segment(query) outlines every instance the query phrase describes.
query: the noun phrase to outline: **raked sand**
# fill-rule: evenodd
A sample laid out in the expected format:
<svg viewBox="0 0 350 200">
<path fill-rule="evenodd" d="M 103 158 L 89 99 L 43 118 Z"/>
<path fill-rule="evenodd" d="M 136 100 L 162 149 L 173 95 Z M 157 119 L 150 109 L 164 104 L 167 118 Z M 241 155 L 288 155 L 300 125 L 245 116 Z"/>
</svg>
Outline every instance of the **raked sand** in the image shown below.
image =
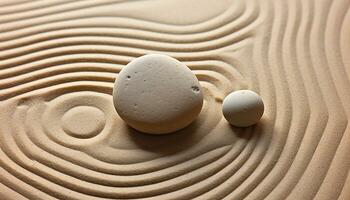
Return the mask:
<svg viewBox="0 0 350 200">
<path fill-rule="evenodd" d="M 66 199 L 88 200 L 93 199 L 169 199 L 184 200 L 194 198 L 202 200 L 226 199 L 311 200 L 350 200 L 350 133 L 348 122 L 350 111 L 350 0 L 163 0 L 145 1 L 99 0 L 73 1 L 59 0 L 47 1 L 0 1 L 0 199 L 9 200 L 31 199 L 35 200 Z M 115 111 L 112 101 L 113 84 L 121 68 L 135 58 L 148 53 L 160 53 L 169 55 L 185 63 L 199 79 L 204 96 L 203 108 L 198 118 L 192 125 L 174 134 L 157 136 L 143 134 L 128 128 Z M 222 99 L 232 91 L 240 89 L 253 90 L 261 95 L 265 104 L 265 113 L 258 125 L 248 128 L 232 128 L 221 114 Z"/>
</svg>

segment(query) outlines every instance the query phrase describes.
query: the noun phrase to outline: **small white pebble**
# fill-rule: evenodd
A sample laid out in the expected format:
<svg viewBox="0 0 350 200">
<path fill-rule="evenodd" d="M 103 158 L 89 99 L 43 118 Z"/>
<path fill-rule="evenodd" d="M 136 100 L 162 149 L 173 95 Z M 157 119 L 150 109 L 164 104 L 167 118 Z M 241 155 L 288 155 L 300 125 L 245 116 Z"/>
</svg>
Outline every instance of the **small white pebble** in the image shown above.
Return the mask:
<svg viewBox="0 0 350 200">
<path fill-rule="evenodd" d="M 264 104 L 262 98 L 256 93 L 252 91 L 248 90 L 239 90 L 233 92 L 226 96 L 223 102 L 222 111 L 224 116 L 229 123 L 234 126 L 241 127 L 247 127 L 252 125 L 258 122 L 262 116 L 264 111 Z"/>
</svg>

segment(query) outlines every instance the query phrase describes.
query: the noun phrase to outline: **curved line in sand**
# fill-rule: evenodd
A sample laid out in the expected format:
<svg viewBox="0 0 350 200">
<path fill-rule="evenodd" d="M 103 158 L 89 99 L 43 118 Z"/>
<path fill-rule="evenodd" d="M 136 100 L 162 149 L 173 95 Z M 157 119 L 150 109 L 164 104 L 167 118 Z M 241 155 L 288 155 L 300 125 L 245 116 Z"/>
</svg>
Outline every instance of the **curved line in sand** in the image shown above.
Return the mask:
<svg viewBox="0 0 350 200">
<path fill-rule="evenodd" d="M 345 19 L 348 14 L 347 8 L 337 9 L 342 1 L 313 5 L 317 2 L 289 2 L 278 6 L 279 1 L 261 3 L 265 8 L 274 3 L 273 10 L 261 8 L 252 23 L 247 23 L 248 42 L 231 45 L 236 40 L 222 40 L 226 36 L 232 37 L 234 26 L 230 23 L 214 30 L 219 21 L 198 23 L 194 29 L 183 25 L 184 30 L 174 31 L 177 26 L 150 22 L 140 26 L 141 20 L 130 20 L 131 25 L 127 29 L 113 30 L 106 27 L 108 38 L 98 34 L 99 28 L 70 29 L 54 32 L 39 33 L 32 39 L 14 39 L 1 46 L 4 51 L 0 74 L 2 78 L 0 96 L 4 102 L 19 101 L 20 110 L 31 105 L 31 100 L 26 104 L 26 99 L 44 98 L 47 103 L 62 95 L 84 91 L 92 91 L 111 95 L 115 74 L 132 58 L 154 50 L 146 46 L 156 46 L 159 52 L 180 48 L 183 52 L 170 54 L 185 62 L 200 79 L 205 91 L 207 104 L 204 109 L 218 106 L 223 97 L 237 84 L 236 89 L 248 85 L 263 96 L 267 107 L 265 123 L 244 131 L 246 136 L 233 144 L 229 143 L 202 154 L 185 152 L 173 162 L 168 157 L 158 158 L 149 156 L 149 161 L 127 165 L 92 156 L 84 157 L 85 161 L 80 161 L 63 153 L 63 149 L 69 149 L 73 147 L 55 140 L 56 149 L 40 140 L 40 132 L 17 131 L 1 125 L 0 140 L 0 170 L 5 173 L 0 179 L 4 185 L 26 197 L 34 199 L 47 198 L 96 199 L 104 198 L 181 199 L 199 198 L 204 199 L 260 199 L 292 199 L 324 197 L 332 198 L 345 197 L 348 178 L 345 171 L 341 177 L 332 174 L 332 170 L 349 168 L 349 164 L 337 164 L 337 155 L 345 152 L 347 148 L 340 146 L 347 134 L 348 118 L 348 105 L 344 102 L 350 93 L 341 88 L 348 88 L 349 82 L 345 59 L 346 45 L 339 42 L 347 40 Z M 217 55 L 230 50 L 235 53 L 253 44 L 254 72 L 250 81 L 246 80 L 247 72 Z M 80 46 L 74 51 L 69 50 L 73 45 L 88 44 L 88 39 L 92 39 L 91 51 L 79 50 Z M 56 51 L 55 41 L 70 46 Z M 220 134 L 214 130 L 222 120 L 213 114 L 220 121 L 210 128 L 210 133 Z M 257 25 L 270 20 L 273 22 L 260 30 Z M 211 39 L 220 38 L 211 44 L 202 41 L 209 35 Z M 125 46 L 125 48 L 107 49 L 108 44 Z M 338 184 L 340 188 L 333 190 L 328 186 L 332 183 Z M 322 165 L 317 177 L 314 173 L 318 165 Z M 38 113 L 27 124 L 41 123 L 34 120 Z M 205 52 L 187 54 L 197 49 Z M 333 31 L 339 29 L 339 35 L 332 35 Z M 268 33 L 267 37 L 258 31 L 262 30 Z M 155 166 L 153 162 L 161 162 L 160 166 Z M 331 23 L 341 19 L 341 24 Z M 102 38 L 107 40 L 101 43 L 97 40 Z M 113 37 L 121 41 L 113 43 Z M 140 42 L 148 38 L 151 42 Z M 133 29 L 138 29 L 128 37 Z M 39 51 L 46 47 L 43 54 Z M 185 163 L 194 163 L 190 167 Z M 14 56 L 21 57 L 10 60 Z M 33 191 L 42 196 L 36 196 Z"/>
</svg>

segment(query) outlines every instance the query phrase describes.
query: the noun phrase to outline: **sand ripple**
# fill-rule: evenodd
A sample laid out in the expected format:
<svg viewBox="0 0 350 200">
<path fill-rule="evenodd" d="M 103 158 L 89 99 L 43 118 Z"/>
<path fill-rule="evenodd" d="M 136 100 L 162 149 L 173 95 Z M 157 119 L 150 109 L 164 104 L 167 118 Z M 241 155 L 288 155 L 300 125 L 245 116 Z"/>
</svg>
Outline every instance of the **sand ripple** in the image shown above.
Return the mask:
<svg viewBox="0 0 350 200">
<path fill-rule="evenodd" d="M 146 1 L 100 0 L 73 1 L 56 0 L 52 1 L 35 1 L 1 2 L 0 11 L 0 145 L 0 195 L 7 199 L 233 199 L 306 199 L 350 199 L 350 134 L 348 122 L 350 92 L 349 77 L 350 27 L 349 0 L 298 1 L 214 0 L 203 0 L 200 5 L 193 0 Z M 114 81 L 122 67 L 134 58 L 149 53 L 164 53 L 183 61 L 196 74 L 204 90 L 205 100 L 203 109 L 195 123 L 177 133 L 164 136 L 145 135 L 128 128 L 114 111 L 111 95 Z M 253 127 L 241 129 L 230 127 L 223 118 L 221 112 L 221 104 L 225 95 L 236 89 L 251 89 L 261 94 L 266 104 L 266 111 L 261 122 Z M 84 113 L 97 122 L 88 127 L 79 127 L 79 113 Z"/>
</svg>

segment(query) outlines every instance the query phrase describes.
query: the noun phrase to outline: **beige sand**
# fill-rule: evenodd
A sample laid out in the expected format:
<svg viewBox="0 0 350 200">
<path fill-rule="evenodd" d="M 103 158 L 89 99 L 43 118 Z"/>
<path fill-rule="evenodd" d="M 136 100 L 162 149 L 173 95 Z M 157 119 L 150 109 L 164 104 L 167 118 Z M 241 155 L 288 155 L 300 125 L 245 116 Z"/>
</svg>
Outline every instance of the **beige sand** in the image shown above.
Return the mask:
<svg viewBox="0 0 350 200">
<path fill-rule="evenodd" d="M 165 0 L 143 1 L 102 0 L 70 1 L 63 0 L 41 1 L 1 1 L 0 16 L 0 199 L 82 199 L 220 199 L 321 200 L 350 199 L 350 132 L 348 127 L 350 90 L 349 76 L 350 58 L 350 0 Z M 200 81 L 205 97 L 203 110 L 194 124 L 182 131 L 172 135 L 156 136 L 141 134 L 128 128 L 117 115 L 113 108 L 111 94 L 116 74 L 132 59 L 147 53 L 165 53 L 182 61 L 194 71 Z M 265 112 L 261 122 L 256 126 L 244 129 L 231 128 L 220 113 L 223 96 L 236 89 L 251 89 L 261 94 L 265 102 Z M 74 116 L 82 116 L 81 111 L 88 114 L 99 113 L 89 118 L 99 122 L 89 126 L 87 135 L 69 133 L 66 129 L 79 132 L 79 120 L 76 124 L 64 120 L 67 112 Z"/>
</svg>

